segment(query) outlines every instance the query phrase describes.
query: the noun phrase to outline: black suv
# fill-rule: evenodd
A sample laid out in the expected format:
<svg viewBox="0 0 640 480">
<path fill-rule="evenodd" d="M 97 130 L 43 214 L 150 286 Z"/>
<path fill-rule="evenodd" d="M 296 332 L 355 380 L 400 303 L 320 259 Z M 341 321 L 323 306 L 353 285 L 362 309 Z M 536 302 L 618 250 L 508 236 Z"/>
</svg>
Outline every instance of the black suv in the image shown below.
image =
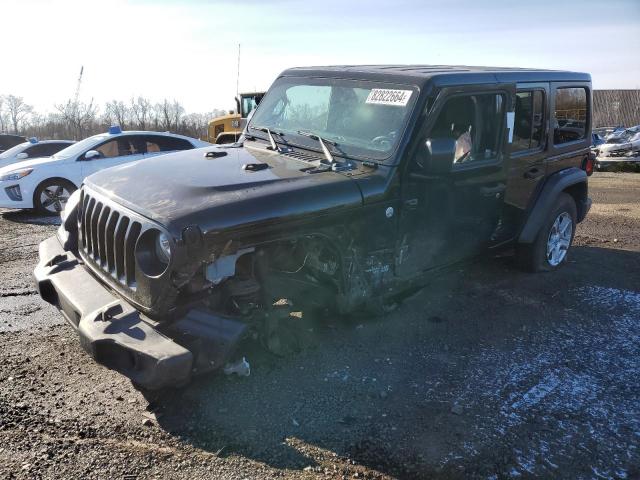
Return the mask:
<svg viewBox="0 0 640 480">
<path fill-rule="evenodd" d="M 238 143 L 176 153 L 93 174 L 69 200 L 57 236 L 42 242 L 35 275 L 42 298 L 58 307 L 78 332 L 82 346 L 97 361 L 126 375 L 147 389 L 186 383 L 193 374 L 219 368 L 227 362 L 237 342 L 250 332 L 259 334 L 270 349 L 279 350 L 279 330 L 294 313 L 332 310 L 343 314 L 364 309 L 381 313 L 437 270 L 483 252 L 514 245 L 518 262 L 531 271 L 553 270 L 565 262 L 577 225 L 588 213 L 587 174 L 592 171 L 591 140 L 591 83 L 590 74 L 522 69 L 433 66 L 350 66 L 289 69 L 280 75 L 264 97 Z"/>
</svg>

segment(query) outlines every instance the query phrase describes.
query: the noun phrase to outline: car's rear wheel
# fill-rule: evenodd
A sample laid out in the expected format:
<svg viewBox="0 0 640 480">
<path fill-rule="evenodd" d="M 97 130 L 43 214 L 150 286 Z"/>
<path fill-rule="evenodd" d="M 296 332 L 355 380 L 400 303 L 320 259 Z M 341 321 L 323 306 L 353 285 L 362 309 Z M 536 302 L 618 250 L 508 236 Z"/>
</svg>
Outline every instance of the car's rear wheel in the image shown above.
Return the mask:
<svg viewBox="0 0 640 480">
<path fill-rule="evenodd" d="M 69 197 L 76 189 L 75 185 L 68 181 L 63 179 L 50 179 L 40 184 L 36 190 L 34 196 L 34 208 L 40 213 L 50 215 L 59 214 L 64 208 Z"/>
<path fill-rule="evenodd" d="M 525 269 L 536 272 L 555 270 L 566 262 L 567 255 L 574 237 L 577 220 L 577 210 L 575 202 L 569 194 L 563 193 L 558 197 L 555 205 L 542 226 L 534 242 L 529 245 L 519 245 L 517 252 L 517 262 Z"/>
</svg>

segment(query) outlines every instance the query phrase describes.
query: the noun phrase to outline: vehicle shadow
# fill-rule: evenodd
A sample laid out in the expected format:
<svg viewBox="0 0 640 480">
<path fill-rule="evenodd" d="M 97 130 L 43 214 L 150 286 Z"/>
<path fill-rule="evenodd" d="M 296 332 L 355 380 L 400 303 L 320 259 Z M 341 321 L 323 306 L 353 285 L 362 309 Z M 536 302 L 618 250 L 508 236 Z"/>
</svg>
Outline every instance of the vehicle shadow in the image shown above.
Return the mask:
<svg viewBox="0 0 640 480">
<path fill-rule="evenodd" d="M 253 341 L 241 346 L 240 353 L 250 361 L 252 369 L 250 377 L 211 375 L 199 378 L 183 389 L 146 394 L 160 427 L 194 446 L 218 456 L 238 455 L 281 469 L 300 471 L 307 467 L 323 468 L 324 459 L 339 459 L 402 478 L 462 478 L 472 474 L 498 472 L 514 454 L 508 444 L 491 445 L 483 452 L 484 458 L 450 458 L 485 419 L 479 414 L 456 411 L 455 404 L 467 385 L 469 372 L 479 347 L 511 350 L 514 336 L 543 335 L 552 343 L 556 325 L 567 323 L 560 313 L 577 304 L 573 289 L 591 285 L 639 290 L 640 253 L 594 247 L 575 247 L 569 264 L 555 273 L 534 275 L 518 271 L 509 257 L 479 261 L 443 274 L 389 315 L 377 318 L 324 319 L 324 326 L 318 326 L 307 348 L 284 359 L 270 354 Z M 634 272 L 621 279 L 621 271 Z"/>
<path fill-rule="evenodd" d="M 40 225 L 61 225 L 61 220 L 59 215 L 44 215 L 39 213 L 34 210 L 16 210 L 0 209 L 0 215 L 6 220 L 10 222 L 16 223 Z"/>
</svg>

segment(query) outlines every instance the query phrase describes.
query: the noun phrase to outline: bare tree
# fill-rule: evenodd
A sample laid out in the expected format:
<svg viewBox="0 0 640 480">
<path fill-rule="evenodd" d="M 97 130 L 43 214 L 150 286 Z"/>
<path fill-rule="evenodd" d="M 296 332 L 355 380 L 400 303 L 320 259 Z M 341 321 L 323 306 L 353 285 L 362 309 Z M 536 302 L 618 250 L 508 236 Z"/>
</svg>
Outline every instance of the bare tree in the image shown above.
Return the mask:
<svg viewBox="0 0 640 480">
<path fill-rule="evenodd" d="M 105 117 L 110 119 L 111 123 L 114 123 L 118 125 L 123 129 L 126 129 L 126 127 L 129 122 L 130 114 L 130 110 L 128 106 L 122 101 L 112 100 L 105 105 Z"/>
<path fill-rule="evenodd" d="M 155 107 L 156 113 L 158 117 L 157 120 L 158 126 L 162 129 L 168 131 L 178 131 L 180 124 L 180 118 L 184 115 L 185 109 L 179 102 L 175 100 L 171 102 L 166 99 L 164 99 L 162 103 L 157 104 Z"/>
<path fill-rule="evenodd" d="M 97 113 L 97 108 L 94 104 L 93 99 L 87 104 L 80 102 L 76 103 L 70 100 L 65 104 L 55 105 L 62 119 L 66 123 L 69 133 L 76 139 L 81 139 L 85 137 L 85 134 L 95 128 Z"/>
<path fill-rule="evenodd" d="M 184 134 L 196 138 L 200 138 L 207 139 L 208 122 L 216 115 L 197 113 L 186 114 L 182 119 L 178 133 Z"/>
<path fill-rule="evenodd" d="M 14 133 L 17 134 L 24 121 L 33 110 L 33 107 L 25 103 L 23 97 L 20 97 L 12 95 L 7 95 L 5 98 L 7 113 L 8 111 L 9 120 L 13 128 Z"/>
<path fill-rule="evenodd" d="M 53 113 L 42 114 L 35 111 L 19 97 L 9 96 L 0 96 L 0 131 L 9 129 L 18 130 L 26 136 L 35 136 L 42 139 L 55 138 L 74 139 L 78 140 L 107 130 L 110 125 L 117 123 L 124 127 L 141 130 L 171 131 L 194 137 L 206 138 L 208 123 L 211 119 L 227 113 L 223 110 L 217 109 L 207 113 L 186 113 L 184 108 L 178 101 L 166 99 L 153 105 L 150 100 L 141 96 L 127 101 L 112 100 L 106 104 L 101 116 L 99 109 L 92 99 L 89 103 L 77 102 L 70 98 L 64 103 L 56 105 Z M 13 103 L 10 111 L 9 100 Z M 15 129 L 14 119 L 17 125 Z"/>
<path fill-rule="evenodd" d="M 4 132 L 6 131 L 6 127 L 8 123 L 8 116 L 6 111 L 4 107 L 5 101 L 5 97 L 4 95 L 0 95 L 0 133 Z"/>
<path fill-rule="evenodd" d="M 130 110 L 132 119 L 137 125 L 140 130 L 145 130 L 151 118 L 152 110 L 152 106 L 151 102 L 147 99 L 139 96 L 137 99 L 132 98 L 130 102 L 131 104 Z"/>
</svg>

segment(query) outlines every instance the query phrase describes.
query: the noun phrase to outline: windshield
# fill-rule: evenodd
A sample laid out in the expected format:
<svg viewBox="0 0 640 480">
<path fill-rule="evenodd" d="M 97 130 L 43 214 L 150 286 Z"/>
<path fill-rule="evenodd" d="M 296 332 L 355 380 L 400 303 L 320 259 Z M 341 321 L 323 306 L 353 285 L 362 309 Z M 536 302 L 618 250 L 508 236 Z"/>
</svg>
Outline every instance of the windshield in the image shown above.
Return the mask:
<svg viewBox="0 0 640 480">
<path fill-rule="evenodd" d="M 68 158 L 80 155 L 103 140 L 105 140 L 110 137 L 107 135 L 94 135 L 96 136 L 89 137 L 70 146 L 56 153 L 53 157 L 57 159 Z"/>
<path fill-rule="evenodd" d="M 0 159 L 4 159 L 12 157 L 20 153 L 30 144 L 29 142 L 25 142 L 17 145 L 7 150 L 0 154 Z"/>
<path fill-rule="evenodd" d="M 330 78 L 285 78 L 277 80 L 261 102 L 250 122 L 249 134 L 266 139 L 256 128 L 267 128 L 280 134 L 285 142 L 319 151 L 319 142 L 299 133 L 300 131 L 312 133 L 336 144 L 329 147 L 332 154 L 371 160 L 383 161 L 391 156 L 401 137 L 410 113 L 418 95 L 415 87 Z"/>
</svg>

